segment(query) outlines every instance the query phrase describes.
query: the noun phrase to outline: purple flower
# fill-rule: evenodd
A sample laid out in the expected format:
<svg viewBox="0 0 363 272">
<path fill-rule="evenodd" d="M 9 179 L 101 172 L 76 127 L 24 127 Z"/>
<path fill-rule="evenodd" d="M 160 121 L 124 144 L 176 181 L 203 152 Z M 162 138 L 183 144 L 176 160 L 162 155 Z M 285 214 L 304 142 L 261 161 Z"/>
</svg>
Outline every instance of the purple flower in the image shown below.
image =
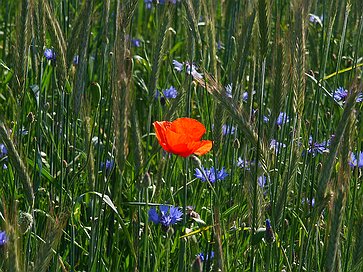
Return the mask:
<svg viewBox="0 0 363 272">
<path fill-rule="evenodd" d="M 226 87 L 225 85 L 226 96 L 230 98 L 232 98 L 232 92 L 233 84 L 232 83 L 228 84 Z"/>
<path fill-rule="evenodd" d="M 235 129 L 237 129 L 233 126 L 224 124 L 222 127 L 222 131 L 223 135 L 229 135 L 227 134 L 233 135 L 235 133 Z"/>
<path fill-rule="evenodd" d="M 181 72 L 183 69 L 184 64 L 177 61 L 178 60 L 173 60 L 172 62 L 174 66 L 174 69 L 179 72 Z"/>
<path fill-rule="evenodd" d="M 111 171 L 114 166 L 114 162 L 113 160 L 109 160 L 107 159 L 105 163 L 103 162 L 101 162 L 101 169 L 105 168 L 106 172 L 107 172 Z"/>
<path fill-rule="evenodd" d="M 203 253 L 199 253 L 195 256 L 198 258 L 199 257 L 202 262 L 207 261 L 210 259 L 213 259 L 214 257 L 214 251 L 211 251 L 210 254 L 206 255 L 206 257 Z"/>
<path fill-rule="evenodd" d="M 144 0 L 145 5 L 147 9 L 151 9 L 153 0 Z"/>
<path fill-rule="evenodd" d="M 269 121 L 269 117 L 268 117 L 264 115 L 263 117 L 263 121 L 264 123 L 268 123 Z"/>
<path fill-rule="evenodd" d="M 330 142 L 331 141 L 325 142 L 327 141 L 324 141 L 320 143 L 317 142 L 313 143 L 312 136 L 310 136 L 309 139 L 309 144 L 308 153 L 312 154 L 314 156 L 319 153 L 320 154 L 327 153 L 329 152 L 329 148 L 326 148 L 329 146 Z"/>
<path fill-rule="evenodd" d="M 196 168 L 195 171 L 195 177 L 199 178 L 201 181 L 205 182 L 207 181 L 206 176 L 211 183 L 215 183 L 218 180 L 224 180 L 228 175 L 228 173 L 226 172 L 224 167 L 219 171 L 212 167 L 209 169 L 202 167 L 203 169 Z M 204 175 L 203 173 L 204 171 Z"/>
<path fill-rule="evenodd" d="M 250 169 L 251 162 L 250 162 L 246 160 L 243 160 L 240 156 L 237 161 L 237 166 L 241 168 L 245 168 L 248 172 Z"/>
<path fill-rule="evenodd" d="M 356 155 L 352 152 L 350 152 L 350 159 L 348 163 L 352 168 L 356 167 L 361 168 L 363 167 L 363 152 L 359 152 L 357 153 L 358 159 L 357 159 Z"/>
<path fill-rule="evenodd" d="M 6 163 L 7 162 L 7 158 L 4 157 L 6 157 L 8 152 L 6 147 L 5 145 L 1 143 L 0 146 L 0 158 L 1 162 L 3 157 L 4 158 L 3 160 L 4 162 L 2 166 L 5 171 L 8 167 Z"/>
<path fill-rule="evenodd" d="M 258 185 L 262 190 L 266 184 L 266 177 L 263 175 L 262 175 L 258 177 L 257 182 Z"/>
<path fill-rule="evenodd" d="M 333 94 L 334 100 L 338 102 L 342 101 L 343 103 L 345 102 L 348 95 L 348 91 L 342 87 L 339 87 Z M 357 94 L 356 101 L 358 103 L 363 101 L 363 95 L 361 92 Z"/>
<path fill-rule="evenodd" d="M 283 124 L 287 123 L 288 121 L 289 123 L 289 118 L 285 112 L 280 112 L 279 116 L 277 118 L 276 124 L 280 126 Z"/>
<path fill-rule="evenodd" d="M 242 100 L 245 102 L 249 101 L 248 100 L 249 95 L 247 91 L 243 93 L 242 96 Z"/>
<path fill-rule="evenodd" d="M 7 148 L 6 147 L 2 142 L 0 145 L 0 158 L 1 158 L 7 155 L 8 151 L 7 153 Z"/>
<path fill-rule="evenodd" d="M 163 90 L 164 97 L 168 99 L 175 99 L 177 97 L 178 93 L 179 92 L 175 89 L 176 88 L 172 86 L 168 89 Z"/>
<path fill-rule="evenodd" d="M 0 234 L 0 246 L 2 246 L 6 244 L 8 240 L 8 238 L 5 231 L 1 231 Z"/>
<path fill-rule="evenodd" d="M 318 25 L 322 26 L 323 16 L 321 15 L 320 17 L 316 15 L 312 14 L 310 14 L 309 17 L 309 21 L 314 24 L 320 24 Z"/>
<path fill-rule="evenodd" d="M 138 39 L 135 38 L 131 39 L 131 42 L 134 47 L 140 47 L 141 45 L 141 41 Z"/>
<path fill-rule="evenodd" d="M 275 154 L 278 154 L 279 153 L 281 148 L 285 148 L 286 146 L 286 145 L 282 143 L 277 141 L 274 139 L 272 139 L 270 143 L 270 149 L 273 150 L 271 149 L 275 150 Z"/>
<path fill-rule="evenodd" d="M 78 65 L 79 63 L 79 55 L 76 55 L 75 57 L 74 55 L 73 62 L 74 65 Z"/>
<path fill-rule="evenodd" d="M 359 92 L 356 98 L 356 102 L 359 103 L 363 101 L 363 93 L 360 92 L 360 94 Z"/>
<path fill-rule="evenodd" d="M 156 224 L 161 223 L 164 227 L 168 227 L 171 225 L 173 225 L 182 220 L 182 218 L 183 214 L 178 207 L 162 205 L 159 206 L 160 213 L 157 212 L 155 208 L 150 208 L 150 209 L 148 213 L 149 217 L 149 221 L 151 221 Z"/>
<path fill-rule="evenodd" d="M 306 204 L 305 203 L 311 206 L 312 207 L 314 207 L 315 203 L 315 198 L 312 198 L 311 200 L 308 198 L 302 198 L 302 204 Z"/>
<path fill-rule="evenodd" d="M 197 67 L 193 64 L 191 64 L 188 62 L 183 63 L 176 61 L 178 60 L 173 60 L 174 69 L 179 72 L 182 72 L 184 69 L 185 68 L 186 73 L 193 76 L 193 78 L 203 79 L 201 78 L 203 78 L 202 74 L 201 74 L 197 71 Z"/>
<path fill-rule="evenodd" d="M 345 100 L 348 95 L 348 91 L 343 88 L 344 87 L 340 87 L 334 92 L 333 96 L 334 98 L 337 102 L 341 101 L 345 101 Z"/>
<path fill-rule="evenodd" d="M 47 60 L 54 61 L 56 60 L 56 55 L 53 49 L 51 49 L 47 48 L 46 50 L 45 48 L 44 55 L 45 56 Z"/>
</svg>

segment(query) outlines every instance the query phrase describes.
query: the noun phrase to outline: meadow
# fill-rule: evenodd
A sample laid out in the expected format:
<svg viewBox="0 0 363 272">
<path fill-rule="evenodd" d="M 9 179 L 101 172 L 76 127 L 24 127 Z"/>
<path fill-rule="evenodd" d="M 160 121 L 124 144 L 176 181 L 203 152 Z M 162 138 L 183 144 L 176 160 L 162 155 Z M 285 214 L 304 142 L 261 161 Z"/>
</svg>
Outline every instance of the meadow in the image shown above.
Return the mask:
<svg viewBox="0 0 363 272">
<path fill-rule="evenodd" d="M 363 101 L 362 67 L 363 63 L 363 1 L 359 0 L 77 0 L 4 0 L 0 8 L 0 271 L 62 271 L 196 271 L 363 271 Z"/>
</svg>

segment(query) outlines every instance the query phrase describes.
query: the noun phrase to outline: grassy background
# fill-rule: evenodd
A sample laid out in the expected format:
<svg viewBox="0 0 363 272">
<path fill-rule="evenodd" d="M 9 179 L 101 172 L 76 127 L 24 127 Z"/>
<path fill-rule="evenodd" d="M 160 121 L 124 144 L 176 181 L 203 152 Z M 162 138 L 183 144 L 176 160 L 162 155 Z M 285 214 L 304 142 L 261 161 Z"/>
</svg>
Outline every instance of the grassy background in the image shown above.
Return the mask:
<svg viewBox="0 0 363 272">
<path fill-rule="evenodd" d="M 363 2 L 359 0 L 279 0 L 275 1 L 259 0 L 183 0 L 174 4 L 152 4 L 149 10 L 143 1 L 131 0 L 117 1 L 25 0 L 21 1 L 3 1 L 0 10 L 0 140 L 8 151 L 0 159 L 7 166 L 0 169 L 0 227 L 7 233 L 8 242 L 0 248 L 0 271 L 361 271 L 363 256 L 362 169 L 349 167 L 350 153 L 361 151 L 363 135 L 362 103 L 354 103 L 361 89 Z M 167 154 L 162 151 L 155 138 L 152 122 L 188 116 L 199 120 L 208 128 L 204 138 L 215 141 L 212 151 L 198 159 L 204 167 L 225 168 L 230 176 L 210 186 L 194 177 L 195 161 Z M 148 208 L 161 204 L 171 204 L 185 210 L 191 205 L 202 221 L 186 217 L 167 231 L 148 220 Z M 194 63 L 204 78 L 199 80 L 184 72 L 174 71 L 173 59 Z M 178 98 L 162 101 L 155 98 L 155 91 L 171 87 L 178 89 Z M 313 155 L 307 151 L 315 146 L 308 142 L 311 135 L 313 143 L 329 142 L 329 152 Z M 345 103 L 335 101 L 331 95 L 340 86 L 350 91 Z M 45 47 L 54 49 L 56 61 L 48 61 L 44 56 Z M 290 121 L 282 125 L 275 124 L 280 112 L 286 112 Z M 215 252 L 214 258 L 201 263 L 196 254 Z M 248 168 L 237 167 L 238 158 L 254 162 Z M 265 228 L 265 219 L 271 219 L 275 240 Z M 285 144 L 278 152 L 269 145 L 272 139 Z M 235 133 L 223 135 L 223 124 L 236 127 Z M 261 174 L 267 178 L 263 189 L 257 182 Z M 225 87 L 232 83 L 232 98 L 227 97 Z M 320 23 L 308 20 L 312 14 L 322 18 Z M 109 171 L 104 165 L 107 160 L 115 162 Z M 141 40 L 141 47 L 133 46 L 132 39 Z M 74 56 L 79 56 L 79 64 L 73 64 Z M 247 101 L 243 100 L 243 92 L 249 92 Z"/>
</svg>

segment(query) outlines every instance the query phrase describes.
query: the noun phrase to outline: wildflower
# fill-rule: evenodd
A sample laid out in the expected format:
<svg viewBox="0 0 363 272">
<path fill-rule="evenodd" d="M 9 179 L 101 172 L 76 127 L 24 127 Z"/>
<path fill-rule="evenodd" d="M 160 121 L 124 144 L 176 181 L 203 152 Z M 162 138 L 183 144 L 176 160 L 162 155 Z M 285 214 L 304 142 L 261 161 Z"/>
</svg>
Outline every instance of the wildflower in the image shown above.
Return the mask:
<svg viewBox="0 0 363 272">
<path fill-rule="evenodd" d="M 174 69 L 179 72 L 181 72 L 183 69 L 183 65 L 184 67 L 183 63 L 178 62 L 177 60 L 173 60 L 172 62 L 174 66 Z"/>
<path fill-rule="evenodd" d="M 210 259 L 213 259 L 214 257 L 214 251 L 211 251 L 210 253 L 205 256 L 203 253 L 199 253 L 195 256 L 198 258 L 199 257 L 202 262 L 207 261 Z"/>
<path fill-rule="evenodd" d="M 109 160 L 107 159 L 105 163 L 103 162 L 101 162 L 101 169 L 105 168 L 105 171 L 108 172 L 111 170 L 112 170 L 113 166 L 114 166 L 114 162 L 113 160 Z"/>
<path fill-rule="evenodd" d="M 46 50 L 45 48 L 44 55 L 45 56 L 47 60 L 54 61 L 56 60 L 56 55 L 53 49 L 51 49 L 47 48 Z"/>
<path fill-rule="evenodd" d="M 227 134 L 233 135 L 235 133 L 235 129 L 237 129 L 233 126 L 231 126 L 224 124 L 222 127 L 222 131 L 223 135 L 229 135 Z"/>
<path fill-rule="evenodd" d="M 320 17 L 316 15 L 312 14 L 310 14 L 309 17 L 309 21 L 314 24 L 320 24 L 318 25 L 322 26 L 323 16 L 321 15 Z"/>
<path fill-rule="evenodd" d="M 268 117 L 264 115 L 263 117 L 263 121 L 264 123 L 268 123 L 269 121 L 269 117 Z"/>
<path fill-rule="evenodd" d="M 276 240 L 275 239 L 274 233 L 272 229 L 270 220 L 268 219 L 266 219 L 266 227 L 265 238 L 268 243 L 272 243 Z"/>
<path fill-rule="evenodd" d="M 3 164 L 3 166 L 2 166 L 5 171 L 8 168 L 6 163 L 7 159 L 6 157 L 8 152 L 6 147 L 2 142 L 0 145 L 0 161 L 2 161 L 2 158 L 5 162 Z"/>
<path fill-rule="evenodd" d="M 179 118 L 172 122 L 166 121 L 157 121 L 153 123 L 158 141 L 162 148 L 166 151 L 183 157 L 187 157 L 193 154 L 199 155 L 203 155 L 210 151 L 212 147 L 212 141 L 208 140 L 200 140 L 204 133 L 205 134 L 206 130 L 203 124 L 196 120 L 191 118 Z"/>
<path fill-rule="evenodd" d="M 302 198 L 302 204 L 306 204 L 305 203 L 311 206 L 312 207 L 316 206 L 315 205 L 315 198 L 312 198 L 311 200 L 308 198 Z"/>
<path fill-rule="evenodd" d="M 8 151 L 7 153 L 7 149 L 3 143 L 1 143 L 0 146 L 0 158 L 1 158 L 7 155 Z"/>
<path fill-rule="evenodd" d="M 344 87 L 339 87 L 334 93 L 333 95 L 334 99 L 338 102 L 343 100 L 344 101 L 348 95 L 348 91 L 343 88 Z"/>
<path fill-rule="evenodd" d="M 272 139 L 270 143 L 270 149 L 273 150 L 271 149 L 275 150 L 275 154 L 278 154 L 279 153 L 281 148 L 285 148 L 286 146 L 286 145 L 282 143 L 277 141 L 274 139 Z"/>
<path fill-rule="evenodd" d="M 162 91 L 163 95 L 164 98 L 169 99 L 175 99 L 177 97 L 178 93 L 176 89 L 174 89 L 176 88 L 172 86 L 168 89 L 166 89 Z M 160 92 L 158 91 L 156 91 L 155 98 L 159 98 L 160 94 Z"/>
<path fill-rule="evenodd" d="M 344 89 L 343 87 L 339 87 L 333 94 L 333 96 L 334 100 L 338 102 L 342 101 L 344 103 L 346 100 L 348 96 L 348 90 Z M 358 103 L 363 101 L 363 95 L 361 92 L 357 95 L 356 100 L 357 104 Z"/>
<path fill-rule="evenodd" d="M 6 244 L 8 240 L 8 238 L 5 231 L 1 231 L 0 234 L 0 246 L 2 246 Z"/>
<path fill-rule="evenodd" d="M 250 169 L 251 162 L 250 162 L 246 160 L 243 160 L 240 156 L 237 161 L 237 166 L 241 168 L 245 168 L 248 172 Z"/>
<path fill-rule="evenodd" d="M 147 9 L 151 9 L 153 0 L 144 0 L 145 5 Z"/>
<path fill-rule="evenodd" d="M 225 85 L 226 96 L 230 98 L 232 98 L 232 92 L 233 84 L 232 83 L 228 84 L 226 87 Z"/>
<path fill-rule="evenodd" d="M 148 213 L 149 217 L 149 221 L 151 221 L 156 224 L 161 224 L 165 227 L 170 227 L 168 226 L 173 225 L 182 220 L 183 213 L 182 213 L 178 207 L 162 205 L 159 206 L 160 213 L 157 212 L 155 208 L 150 208 L 149 212 Z"/>
<path fill-rule="evenodd" d="M 185 66 L 185 69 L 186 73 L 193 76 L 193 78 L 201 79 L 203 78 L 202 74 L 201 74 L 197 71 L 197 67 L 193 64 L 191 64 L 188 62 L 182 63 L 175 60 L 173 60 L 174 69 L 179 72 L 183 71 Z"/>
<path fill-rule="evenodd" d="M 78 65 L 79 63 L 79 55 L 75 55 L 73 59 L 73 65 Z"/>
<path fill-rule="evenodd" d="M 138 39 L 135 38 L 131 39 L 131 42 L 134 47 L 140 47 L 141 45 L 141 41 Z"/>
<path fill-rule="evenodd" d="M 207 181 L 206 176 L 211 183 L 215 183 L 218 180 L 224 180 L 228 175 L 228 173 L 226 172 L 224 167 L 220 170 L 219 171 L 213 167 L 212 167 L 209 169 L 202 167 L 202 169 L 196 168 L 195 171 L 195 177 L 199 178 L 201 181 L 205 182 Z M 204 175 L 203 173 L 204 171 Z"/>
<path fill-rule="evenodd" d="M 312 154 L 314 156 L 319 153 L 320 154 L 327 153 L 329 152 L 329 148 L 326 148 L 329 146 L 330 142 L 329 140 L 328 142 L 324 141 L 320 143 L 317 142 L 313 143 L 312 138 L 312 136 L 310 136 L 309 139 L 309 144 L 308 153 Z"/>
<path fill-rule="evenodd" d="M 361 168 L 363 167 L 363 152 L 361 152 L 357 153 L 358 159 L 357 159 L 356 155 L 352 152 L 350 152 L 350 159 L 348 163 L 352 168 L 356 167 Z"/>
<path fill-rule="evenodd" d="M 285 112 L 280 112 L 279 116 L 277 118 L 276 124 L 280 126 L 283 124 L 287 123 L 288 121 L 289 123 L 289 118 Z"/>
<path fill-rule="evenodd" d="M 258 177 L 257 182 L 258 185 L 262 190 L 266 184 L 266 177 L 263 175 L 262 175 Z"/>
<path fill-rule="evenodd" d="M 247 91 L 243 93 L 242 96 L 242 100 L 245 102 L 249 101 L 248 100 L 249 95 Z"/>
</svg>

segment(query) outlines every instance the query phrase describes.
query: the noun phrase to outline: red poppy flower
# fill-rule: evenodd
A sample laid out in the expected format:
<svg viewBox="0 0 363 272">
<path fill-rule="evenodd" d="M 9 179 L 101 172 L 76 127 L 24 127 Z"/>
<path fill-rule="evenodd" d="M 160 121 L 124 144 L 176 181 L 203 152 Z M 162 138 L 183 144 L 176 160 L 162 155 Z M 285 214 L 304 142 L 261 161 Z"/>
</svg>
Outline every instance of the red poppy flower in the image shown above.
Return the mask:
<svg viewBox="0 0 363 272">
<path fill-rule="evenodd" d="M 212 147 L 212 141 L 208 140 L 200 140 L 204 133 L 205 134 L 206 130 L 203 124 L 194 119 L 190 118 L 179 118 L 172 122 L 167 121 L 155 122 L 153 124 L 156 132 L 156 136 L 162 148 L 166 151 L 183 157 L 187 157 L 193 154 L 200 155 L 206 154 Z"/>
</svg>

